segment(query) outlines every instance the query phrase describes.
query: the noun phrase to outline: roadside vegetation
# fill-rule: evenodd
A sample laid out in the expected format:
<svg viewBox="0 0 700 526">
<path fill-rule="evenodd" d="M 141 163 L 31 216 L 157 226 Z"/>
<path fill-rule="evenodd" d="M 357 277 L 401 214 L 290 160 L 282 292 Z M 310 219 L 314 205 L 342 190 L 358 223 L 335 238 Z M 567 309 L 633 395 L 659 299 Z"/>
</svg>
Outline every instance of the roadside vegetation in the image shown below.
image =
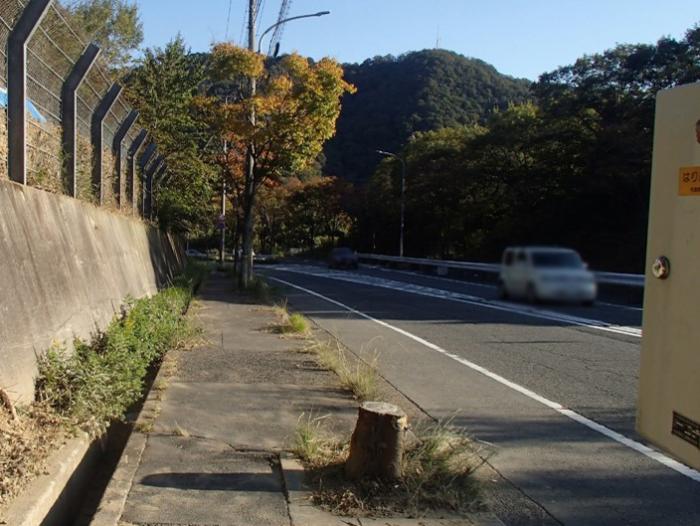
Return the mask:
<svg viewBox="0 0 700 526">
<path fill-rule="evenodd" d="M 279 302 L 272 308 L 278 319 L 277 323 L 273 326 L 273 330 L 281 334 L 302 336 L 307 339 L 308 345 L 299 350 L 314 356 L 316 362 L 323 368 L 334 372 L 337 376 L 342 387 L 350 391 L 357 400 L 361 402 L 376 399 L 378 392 L 378 378 L 377 365 L 378 355 L 373 355 L 369 361 L 363 360 L 347 352 L 338 340 L 334 338 L 322 341 L 317 339 L 311 334 L 311 322 L 300 313 L 290 313 L 285 302 Z"/>
<path fill-rule="evenodd" d="M 128 409 L 143 396 L 149 372 L 159 365 L 167 351 L 187 345 L 198 332 L 185 315 L 195 290 L 206 272 L 204 267 L 191 264 L 183 275 L 175 279 L 171 285 L 152 297 L 128 301 L 121 312 L 104 331 L 97 334 L 90 342 L 75 340 L 73 353 L 55 345 L 39 358 L 36 386 L 36 401 L 27 407 L 17 407 L 17 419 L 0 405 L 0 505 L 14 496 L 32 478 L 41 472 L 43 462 L 59 440 L 81 429 L 93 436 L 101 435 L 113 421 L 123 419 Z"/>
<path fill-rule="evenodd" d="M 402 459 L 402 478 L 397 481 L 386 481 L 371 479 L 354 482 L 348 481 L 344 475 L 344 465 L 349 453 L 349 442 L 330 439 L 323 426 L 324 418 L 302 415 L 296 430 L 294 452 L 305 464 L 309 481 L 314 489 L 313 502 L 338 515 L 355 516 L 397 516 L 421 517 L 434 513 L 449 512 L 460 513 L 484 510 L 477 483 L 471 475 L 483 462 L 483 453 L 475 442 L 448 422 L 437 423 L 433 422 L 419 424 L 407 434 L 407 444 Z"/>
<path fill-rule="evenodd" d="M 337 375 L 341 386 L 350 391 L 357 400 L 361 402 L 377 399 L 379 392 L 379 377 L 377 369 L 378 354 L 373 355 L 369 361 L 365 361 L 349 354 L 337 339 L 332 338 L 326 341 L 312 341 L 310 345 L 303 350 L 314 355 L 319 365 L 324 368 L 332 371 Z"/>
</svg>

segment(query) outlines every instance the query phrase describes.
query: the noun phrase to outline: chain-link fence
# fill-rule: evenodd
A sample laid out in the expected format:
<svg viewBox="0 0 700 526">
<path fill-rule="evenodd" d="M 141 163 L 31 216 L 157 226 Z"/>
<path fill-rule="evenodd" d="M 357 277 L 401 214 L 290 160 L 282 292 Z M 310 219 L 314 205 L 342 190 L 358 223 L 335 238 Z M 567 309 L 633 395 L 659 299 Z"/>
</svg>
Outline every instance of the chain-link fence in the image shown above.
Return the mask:
<svg viewBox="0 0 700 526">
<path fill-rule="evenodd" d="M 66 80 L 84 51 L 90 38 L 70 22 L 71 14 L 54 0 L 27 44 L 26 99 L 26 152 L 27 184 L 52 192 L 72 194 L 64 164 L 62 91 Z M 103 122 L 102 145 L 91 144 L 92 116 L 116 79 L 107 65 L 99 58 L 91 68 L 77 91 L 76 122 L 76 195 L 79 199 L 98 204 L 102 193 L 102 205 L 112 209 L 120 209 L 126 213 L 131 213 L 131 188 L 126 183 L 128 150 L 137 133 L 137 129 L 132 128 L 123 142 L 120 156 L 115 155 L 113 137 L 131 110 L 120 97 L 107 114 Z M 0 69 L 0 178 L 7 179 L 8 140 L 7 133 L 8 38 L 29 0 L 0 0 L 0 50 L 2 61 Z M 93 176 L 96 148 L 102 149 L 102 188 Z M 137 172 L 133 177 L 139 195 L 141 175 Z M 121 158 L 121 167 L 116 166 L 116 157 Z"/>
</svg>

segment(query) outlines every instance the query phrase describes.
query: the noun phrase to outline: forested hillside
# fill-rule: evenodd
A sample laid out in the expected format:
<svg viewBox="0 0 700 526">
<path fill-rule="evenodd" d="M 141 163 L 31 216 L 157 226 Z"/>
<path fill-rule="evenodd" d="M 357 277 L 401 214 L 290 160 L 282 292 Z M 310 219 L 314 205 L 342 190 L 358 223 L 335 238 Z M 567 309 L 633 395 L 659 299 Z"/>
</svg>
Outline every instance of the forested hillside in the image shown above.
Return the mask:
<svg viewBox="0 0 700 526">
<path fill-rule="evenodd" d="M 533 100 L 494 113 L 480 125 L 447 127 L 431 122 L 432 131 L 415 134 L 399 152 L 407 161 L 406 252 L 411 256 L 494 260 L 508 244 L 556 244 L 577 247 L 595 268 L 640 271 L 643 267 L 650 182 L 655 97 L 659 90 L 700 80 L 700 26 L 690 29 L 682 40 L 663 38 L 654 45 L 621 45 L 545 74 L 532 86 Z M 395 254 L 397 244 L 399 209 L 400 167 L 393 159 L 384 159 L 366 186 L 359 188 L 354 211 L 354 242 L 358 249 Z"/>
<path fill-rule="evenodd" d="M 375 149 L 394 150 L 402 148 L 413 133 L 446 127 L 483 122 L 495 108 L 505 109 L 509 103 L 521 102 L 528 98 L 530 82 L 523 79 L 515 79 L 501 74 L 487 63 L 444 50 L 425 50 L 396 57 L 390 56 L 369 59 L 360 64 L 345 65 L 345 79 L 357 87 L 356 94 L 344 96 L 335 138 L 328 142 L 324 150 L 327 160 L 326 172 L 352 181 L 364 181 L 369 178 L 380 160 Z"/>
</svg>

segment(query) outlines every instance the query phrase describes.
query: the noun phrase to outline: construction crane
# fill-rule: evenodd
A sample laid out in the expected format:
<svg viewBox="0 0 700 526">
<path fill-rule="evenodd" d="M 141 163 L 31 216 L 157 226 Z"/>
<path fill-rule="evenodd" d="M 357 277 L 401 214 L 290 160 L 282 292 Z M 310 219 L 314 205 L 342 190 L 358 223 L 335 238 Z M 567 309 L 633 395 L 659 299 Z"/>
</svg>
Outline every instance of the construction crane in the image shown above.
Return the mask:
<svg viewBox="0 0 700 526">
<path fill-rule="evenodd" d="M 278 26 L 275 28 L 271 38 L 268 51 L 268 55 L 275 55 L 283 34 L 285 24 L 280 22 L 287 18 L 291 7 L 291 0 L 282 0 L 278 17 Z"/>
</svg>

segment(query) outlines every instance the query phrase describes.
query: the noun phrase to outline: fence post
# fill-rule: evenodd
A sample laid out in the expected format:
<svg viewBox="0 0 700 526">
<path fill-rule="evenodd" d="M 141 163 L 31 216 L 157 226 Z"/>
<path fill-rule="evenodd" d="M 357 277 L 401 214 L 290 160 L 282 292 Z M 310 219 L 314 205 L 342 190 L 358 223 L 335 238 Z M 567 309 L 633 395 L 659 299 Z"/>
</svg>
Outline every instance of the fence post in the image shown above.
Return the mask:
<svg viewBox="0 0 700 526">
<path fill-rule="evenodd" d="M 103 206 L 104 197 L 103 178 L 103 124 L 107 114 L 113 106 L 123 89 L 119 84 L 115 83 L 110 88 L 105 96 L 99 103 L 92 116 L 91 139 L 94 153 L 93 158 L 93 185 L 99 188 L 99 204 Z"/>
<path fill-rule="evenodd" d="M 142 129 L 129 147 L 128 156 L 127 189 L 130 189 L 130 198 L 132 210 L 136 208 L 137 193 L 136 188 L 136 165 L 137 153 L 144 143 L 147 136 L 147 130 Z"/>
<path fill-rule="evenodd" d="M 62 86 L 61 102 L 62 108 L 63 145 L 64 165 L 68 194 L 77 198 L 77 91 L 98 57 L 101 50 L 96 44 L 90 43 L 75 64 Z"/>
<path fill-rule="evenodd" d="M 118 193 L 118 205 L 121 209 L 124 200 L 123 195 L 126 191 L 124 183 L 122 162 L 123 164 L 122 153 L 123 142 L 127 134 L 138 118 L 139 112 L 133 109 L 120 125 L 114 136 L 113 149 L 116 156 L 117 175 Z"/>
<path fill-rule="evenodd" d="M 31 38 L 49 9 L 52 0 L 30 0 L 24 9 L 18 21 L 9 36 L 7 49 L 8 53 L 8 103 L 7 107 L 8 123 L 8 172 L 10 180 L 26 185 L 27 180 L 26 163 L 26 127 L 27 73 L 26 69 L 27 49 L 27 43 Z"/>
</svg>

